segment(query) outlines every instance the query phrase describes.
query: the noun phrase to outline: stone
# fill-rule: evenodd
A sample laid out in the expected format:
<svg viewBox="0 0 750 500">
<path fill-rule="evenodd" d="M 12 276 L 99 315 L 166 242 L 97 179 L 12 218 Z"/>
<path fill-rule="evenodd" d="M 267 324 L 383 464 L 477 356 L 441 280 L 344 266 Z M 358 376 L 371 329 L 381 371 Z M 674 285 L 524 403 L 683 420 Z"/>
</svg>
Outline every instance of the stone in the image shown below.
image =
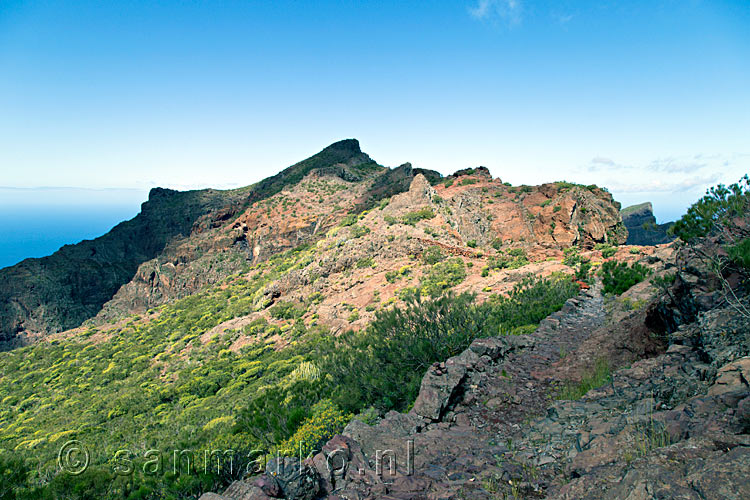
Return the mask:
<svg viewBox="0 0 750 500">
<path fill-rule="evenodd" d="M 272 476 L 278 484 L 284 498 L 288 498 L 298 500 L 311 500 L 316 497 L 320 489 L 319 484 L 319 474 L 310 464 L 303 462 L 296 458 L 285 457 L 271 459 L 266 466 L 266 475 Z"/>
<path fill-rule="evenodd" d="M 750 381 L 750 355 L 729 363 L 720 368 L 714 383 L 709 390 L 710 395 L 718 394 L 748 388 L 748 381 Z"/>
</svg>

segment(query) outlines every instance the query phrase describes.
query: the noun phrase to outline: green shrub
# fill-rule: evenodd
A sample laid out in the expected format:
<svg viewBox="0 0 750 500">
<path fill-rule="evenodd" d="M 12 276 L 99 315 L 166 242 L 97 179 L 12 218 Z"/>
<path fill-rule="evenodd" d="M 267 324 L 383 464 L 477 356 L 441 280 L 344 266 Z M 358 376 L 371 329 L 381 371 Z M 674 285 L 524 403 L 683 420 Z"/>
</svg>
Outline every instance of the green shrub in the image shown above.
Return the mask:
<svg viewBox="0 0 750 500">
<path fill-rule="evenodd" d="M 281 302 L 270 308 L 269 312 L 272 317 L 278 319 L 284 319 L 288 320 L 297 319 L 303 316 L 306 311 L 305 307 L 301 304 L 293 302 Z"/>
<path fill-rule="evenodd" d="M 445 290 L 461 283 L 466 277 L 466 272 L 463 260 L 459 256 L 446 261 L 435 264 L 421 281 L 420 288 L 422 295 L 436 296 Z"/>
<path fill-rule="evenodd" d="M 471 248 L 475 248 L 477 247 L 477 243 L 476 240 L 470 240 L 467 242 L 467 246 Z"/>
<path fill-rule="evenodd" d="M 371 231 L 369 227 L 356 224 L 350 227 L 351 235 L 354 238 L 358 238 L 370 233 Z"/>
<path fill-rule="evenodd" d="M 750 272 L 750 238 L 745 238 L 738 243 L 734 245 L 727 246 L 727 251 L 730 261 Z"/>
<path fill-rule="evenodd" d="M 461 186 L 468 185 L 476 184 L 478 181 L 477 179 L 471 178 L 465 178 L 461 180 L 460 184 Z"/>
<path fill-rule="evenodd" d="M 409 225 L 414 225 L 418 222 L 425 219 L 430 219 L 436 217 L 431 207 L 426 207 L 421 209 L 407 213 L 402 218 L 402 223 Z"/>
<path fill-rule="evenodd" d="M 589 274 L 592 266 L 589 260 L 582 260 L 579 265 L 575 275 L 576 279 L 583 282 L 589 282 L 590 278 Z"/>
<path fill-rule="evenodd" d="M 727 187 L 721 184 L 707 190 L 706 195 L 688 209 L 687 213 L 670 227 L 670 232 L 688 243 L 700 238 L 706 237 L 710 234 L 720 234 L 725 241 L 731 242 L 750 237 L 750 231 L 745 223 L 739 221 L 747 221 L 750 216 L 750 177 L 746 174 L 738 182 Z"/>
<path fill-rule="evenodd" d="M 557 399 L 566 400 L 577 400 L 584 396 L 589 390 L 600 387 L 608 383 L 611 379 L 609 363 L 604 359 L 598 359 L 593 370 L 583 376 L 582 380 L 578 383 L 572 383 L 566 384 L 557 396 Z"/>
<path fill-rule="evenodd" d="M 440 247 L 436 245 L 432 245 L 427 248 L 423 253 L 422 259 L 426 264 L 433 265 L 445 259 L 445 255 L 443 251 Z"/>
<path fill-rule="evenodd" d="M 336 338 L 327 339 L 328 346 L 324 349 L 322 371 L 330 375 L 332 400 L 346 411 L 355 413 L 373 405 L 382 412 L 407 408 L 415 400 L 425 370 L 436 361 L 442 361 L 465 350 L 474 338 L 528 332 L 542 319 L 562 307 L 566 300 L 578 293 L 578 288 L 568 277 L 558 277 L 550 279 L 525 279 L 515 287 L 507 297 L 494 295 L 483 304 L 476 305 L 472 294 L 453 295 L 449 293 L 430 299 L 415 293 L 407 294 L 405 306 L 377 311 L 375 319 L 367 329 L 357 332 L 347 332 Z"/>
<path fill-rule="evenodd" d="M 351 226 L 356 223 L 358 219 L 357 215 L 353 214 L 349 214 L 344 217 L 340 223 L 340 226 L 344 227 Z"/>
<path fill-rule="evenodd" d="M 374 267 L 375 263 L 373 257 L 364 257 L 366 258 L 359 259 L 356 264 L 356 268 L 360 269 L 365 268 L 369 268 Z"/>
<path fill-rule="evenodd" d="M 345 415 L 329 398 L 314 404 L 311 410 L 311 416 L 301 424 L 290 438 L 282 443 L 278 448 L 290 456 L 306 457 L 319 451 L 325 443 L 335 435 L 341 432 L 346 424 L 350 419 L 352 415 Z"/>
<path fill-rule="evenodd" d="M 567 248 L 563 250 L 563 264 L 572 267 L 578 264 L 582 261 L 582 257 L 579 255 L 579 251 L 580 251 L 578 247 L 573 246 Z"/>
<path fill-rule="evenodd" d="M 638 263 L 628 264 L 623 262 L 611 261 L 607 261 L 602 264 L 599 275 L 602 279 L 604 287 L 603 292 L 618 295 L 622 294 L 636 284 L 644 280 L 651 272 L 648 268 Z"/>
<path fill-rule="evenodd" d="M 605 258 L 609 258 L 615 255 L 617 251 L 617 249 L 611 245 L 604 243 L 597 243 L 593 249 L 601 251 L 602 257 Z"/>
</svg>

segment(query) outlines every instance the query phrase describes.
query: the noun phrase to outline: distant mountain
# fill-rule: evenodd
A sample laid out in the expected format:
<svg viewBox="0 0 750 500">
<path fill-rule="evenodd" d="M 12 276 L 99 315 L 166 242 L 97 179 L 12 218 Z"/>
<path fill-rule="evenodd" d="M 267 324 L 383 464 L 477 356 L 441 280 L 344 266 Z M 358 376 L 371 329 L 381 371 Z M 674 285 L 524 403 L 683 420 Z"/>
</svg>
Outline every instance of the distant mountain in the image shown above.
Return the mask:
<svg viewBox="0 0 750 500">
<path fill-rule="evenodd" d="M 626 243 L 630 245 L 654 245 L 666 243 L 673 241 L 675 237 L 668 234 L 668 229 L 673 223 L 656 224 L 656 219 L 653 213 L 653 208 L 651 202 L 646 202 L 639 204 L 627 207 L 621 210 L 621 215 L 623 222 L 628 230 L 628 236 Z"/>
</svg>

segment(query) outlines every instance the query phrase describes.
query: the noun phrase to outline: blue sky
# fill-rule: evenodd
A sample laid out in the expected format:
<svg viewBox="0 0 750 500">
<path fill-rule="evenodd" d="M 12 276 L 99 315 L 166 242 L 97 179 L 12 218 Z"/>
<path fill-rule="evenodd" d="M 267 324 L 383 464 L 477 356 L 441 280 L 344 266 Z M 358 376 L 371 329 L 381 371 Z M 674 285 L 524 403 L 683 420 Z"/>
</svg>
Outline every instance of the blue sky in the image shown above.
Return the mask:
<svg viewBox="0 0 750 500">
<path fill-rule="evenodd" d="M 737 180 L 750 166 L 750 1 L 557 1 L 511 0 L 334 2 L 244 1 L 76 2 L 3 0 L 0 4 L 0 186 L 27 187 L 124 188 L 134 214 L 148 187 L 235 187 L 258 181 L 342 138 L 357 137 L 365 151 L 388 167 L 406 162 L 447 173 L 470 166 L 484 165 L 505 181 L 530 184 L 561 179 L 606 185 L 624 205 L 652 199 L 660 220 L 676 218 L 708 185 Z M 47 191 L 28 191 L 32 203 Z"/>
</svg>

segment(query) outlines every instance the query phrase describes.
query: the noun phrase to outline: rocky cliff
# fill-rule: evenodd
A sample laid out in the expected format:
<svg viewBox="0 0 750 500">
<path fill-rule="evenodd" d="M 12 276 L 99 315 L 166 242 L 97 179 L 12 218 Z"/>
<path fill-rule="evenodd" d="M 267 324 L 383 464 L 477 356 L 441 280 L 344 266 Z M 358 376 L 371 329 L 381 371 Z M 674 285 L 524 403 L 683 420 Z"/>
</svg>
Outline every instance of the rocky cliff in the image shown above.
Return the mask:
<svg viewBox="0 0 750 500">
<path fill-rule="evenodd" d="M 48 257 L 27 259 L 14 266 L 0 270 L 0 341 L 12 343 L 25 342 L 39 336 L 68 329 L 95 315 L 120 287 L 132 279 L 140 264 L 158 255 L 170 241 L 190 235 L 195 228 L 212 224 L 217 217 L 237 210 L 244 193 L 237 191 L 206 190 L 182 192 L 157 188 L 151 191 L 139 214 L 131 220 L 119 224 L 104 236 L 72 245 L 67 245 Z"/>
<path fill-rule="evenodd" d="M 653 208 L 651 202 L 646 202 L 640 204 L 627 207 L 621 211 L 621 215 L 623 222 L 628 230 L 628 237 L 626 243 L 632 245 L 654 245 L 666 243 L 673 241 L 675 237 L 668 234 L 668 230 L 672 223 L 656 224 L 656 219 L 653 213 Z"/>
</svg>

